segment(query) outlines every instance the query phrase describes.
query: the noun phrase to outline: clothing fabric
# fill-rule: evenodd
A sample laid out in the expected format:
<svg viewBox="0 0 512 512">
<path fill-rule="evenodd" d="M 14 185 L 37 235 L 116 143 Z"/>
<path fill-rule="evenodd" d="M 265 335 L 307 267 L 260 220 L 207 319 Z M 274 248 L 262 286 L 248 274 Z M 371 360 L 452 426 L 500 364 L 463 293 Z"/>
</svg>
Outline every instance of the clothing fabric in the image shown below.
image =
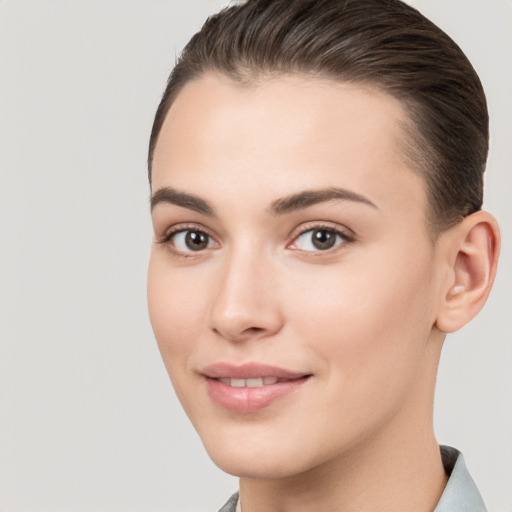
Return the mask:
<svg viewBox="0 0 512 512">
<path fill-rule="evenodd" d="M 454 448 L 446 446 L 441 446 L 441 454 L 443 463 L 445 470 L 449 477 L 446 487 L 434 512 L 487 512 L 484 502 L 475 484 L 466 467 L 463 454 Z"/>
<path fill-rule="evenodd" d="M 487 512 L 484 502 L 475 484 L 466 467 L 463 455 L 457 449 L 447 446 L 440 446 L 442 460 L 446 473 L 449 477 L 447 484 L 439 501 L 438 504 L 433 512 Z M 237 491 L 218 512 L 242 512 L 239 500 L 239 494 Z"/>
</svg>

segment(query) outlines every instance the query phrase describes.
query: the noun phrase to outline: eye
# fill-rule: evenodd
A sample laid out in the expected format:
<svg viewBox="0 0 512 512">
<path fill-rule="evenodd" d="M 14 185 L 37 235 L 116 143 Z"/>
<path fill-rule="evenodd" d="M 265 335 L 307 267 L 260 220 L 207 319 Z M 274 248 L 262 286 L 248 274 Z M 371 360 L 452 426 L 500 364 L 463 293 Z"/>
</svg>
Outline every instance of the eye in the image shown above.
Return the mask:
<svg viewBox="0 0 512 512">
<path fill-rule="evenodd" d="M 182 230 L 172 233 L 167 237 L 166 241 L 170 243 L 173 247 L 173 248 L 179 252 L 196 252 L 213 247 L 217 246 L 216 242 L 206 233 L 199 230 L 188 229 L 186 230 Z"/>
<path fill-rule="evenodd" d="M 340 245 L 349 240 L 348 236 L 332 228 L 323 228 L 319 227 L 314 229 L 310 229 L 300 234 L 295 240 L 293 244 L 294 248 L 304 251 L 326 251 Z"/>
</svg>

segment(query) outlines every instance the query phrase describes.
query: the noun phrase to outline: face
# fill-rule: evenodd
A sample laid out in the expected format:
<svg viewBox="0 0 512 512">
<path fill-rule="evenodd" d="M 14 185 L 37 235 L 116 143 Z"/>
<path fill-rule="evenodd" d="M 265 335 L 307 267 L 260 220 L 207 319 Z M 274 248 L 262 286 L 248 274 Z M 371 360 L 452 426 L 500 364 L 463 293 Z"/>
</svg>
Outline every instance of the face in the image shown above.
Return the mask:
<svg viewBox="0 0 512 512">
<path fill-rule="evenodd" d="M 148 294 L 150 317 L 159 347 L 178 397 L 214 461 L 225 471 L 242 476 L 278 478 L 294 475 L 340 461 L 361 446 L 370 446 L 417 427 L 428 416 L 438 353 L 431 347 L 439 285 L 438 256 L 427 229 L 425 184 L 401 152 L 405 115 L 398 101 L 382 93 L 360 86 L 297 76 L 280 76 L 247 88 L 213 73 L 185 86 L 168 113 L 155 150 L 152 175 L 154 240 L 149 267 Z"/>
</svg>

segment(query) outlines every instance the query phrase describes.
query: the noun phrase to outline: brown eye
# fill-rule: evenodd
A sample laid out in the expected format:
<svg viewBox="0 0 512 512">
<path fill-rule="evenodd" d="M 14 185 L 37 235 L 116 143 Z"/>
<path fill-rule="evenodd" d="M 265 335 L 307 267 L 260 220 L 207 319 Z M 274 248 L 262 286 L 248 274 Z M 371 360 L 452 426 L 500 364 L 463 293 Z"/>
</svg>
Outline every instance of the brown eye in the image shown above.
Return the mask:
<svg viewBox="0 0 512 512">
<path fill-rule="evenodd" d="M 181 252 L 195 252 L 200 251 L 212 247 L 216 244 L 209 235 L 201 231 L 195 230 L 183 230 L 172 235 L 170 241 L 175 248 L 176 249 Z"/>
<path fill-rule="evenodd" d="M 334 247 L 336 240 L 336 233 L 331 232 L 326 230 L 315 230 L 312 234 L 312 243 L 317 249 L 321 250 L 325 250 Z"/>
<path fill-rule="evenodd" d="M 294 244 L 296 248 L 305 251 L 325 251 L 343 243 L 348 240 L 343 234 L 333 229 L 318 228 L 316 229 L 311 229 L 304 232 L 298 236 Z"/>
<path fill-rule="evenodd" d="M 185 244 L 190 250 L 195 251 L 205 249 L 208 245 L 208 241 L 209 237 L 205 233 L 194 231 L 187 231 L 185 238 Z"/>
</svg>

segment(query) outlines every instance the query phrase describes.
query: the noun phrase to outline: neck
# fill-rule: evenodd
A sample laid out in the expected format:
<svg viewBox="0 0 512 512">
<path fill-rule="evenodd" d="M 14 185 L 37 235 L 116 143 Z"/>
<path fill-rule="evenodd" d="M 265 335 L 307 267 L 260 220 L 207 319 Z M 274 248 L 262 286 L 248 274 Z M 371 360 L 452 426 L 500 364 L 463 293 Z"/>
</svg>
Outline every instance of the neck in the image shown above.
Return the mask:
<svg viewBox="0 0 512 512">
<path fill-rule="evenodd" d="M 345 512 L 431 512 L 436 507 L 447 481 L 438 444 L 433 433 L 432 404 L 433 400 L 435 368 L 424 368 L 432 376 L 430 384 L 411 391 L 409 403 L 377 433 L 326 462 L 303 473 L 276 480 L 240 478 L 240 497 L 243 512 L 305 512 L 313 510 L 333 510 Z M 426 383 L 422 378 L 417 381 Z"/>
<path fill-rule="evenodd" d="M 430 512 L 435 509 L 447 481 L 442 464 L 438 445 L 433 438 L 419 446 L 405 442 L 389 451 L 383 450 L 375 454 L 366 449 L 345 457 L 342 463 L 337 465 L 333 464 L 279 482 L 258 480 L 241 479 L 240 484 L 241 503 L 243 512 L 298 512 L 316 510 L 334 510 L 346 512 L 411 512 Z"/>
</svg>

